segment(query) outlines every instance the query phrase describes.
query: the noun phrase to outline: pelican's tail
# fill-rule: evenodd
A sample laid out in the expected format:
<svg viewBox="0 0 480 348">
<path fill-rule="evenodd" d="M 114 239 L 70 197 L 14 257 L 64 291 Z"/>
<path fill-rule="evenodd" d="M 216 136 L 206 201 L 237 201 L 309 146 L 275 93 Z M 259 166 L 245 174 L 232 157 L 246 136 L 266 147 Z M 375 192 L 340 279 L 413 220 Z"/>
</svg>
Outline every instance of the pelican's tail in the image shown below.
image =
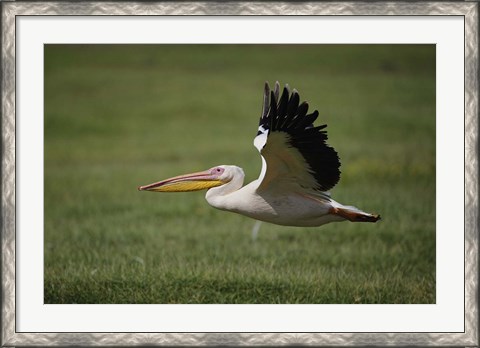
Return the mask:
<svg viewBox="0 0 480 348">
<path fill-rule="evenodd" d="M 355 207 L 351 206 L 344 206 L 339 204 L 338 206 L 335 206 L 330 209 L 330 214 L 337 215 L 347 220 L 354 222 L 376 222 L 381 219 L 380 215 L 367 213 Z"/>
</svg>

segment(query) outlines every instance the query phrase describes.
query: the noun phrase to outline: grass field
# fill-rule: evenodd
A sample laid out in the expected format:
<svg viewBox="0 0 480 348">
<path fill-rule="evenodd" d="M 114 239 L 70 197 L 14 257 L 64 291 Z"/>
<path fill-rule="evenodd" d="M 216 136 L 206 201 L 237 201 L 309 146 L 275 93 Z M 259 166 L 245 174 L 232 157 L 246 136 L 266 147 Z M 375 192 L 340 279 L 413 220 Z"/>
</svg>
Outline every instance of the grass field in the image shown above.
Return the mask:
<svg viewBox="0 0 480 348">
<path fill-rule="evenodd" d="M 45 50 L 45 169 L 44 303 L 435 303 L 435 47 L 431 45 L 263 46 L 210 45 L 196 46 L 96 46 L 46 45 Z M 259 176 L 261 159 L 253 144 L 260 113 L 264 81 L 288 83 L 321 114 L 317 124 L 328 123 L 329 142 L 339 153 L 342 163 L 340 184 L 331 191 L 335 200 L 383 215 L 378 224 L 335 223 L 316 228 L 299 228 L 262 224 L 257 240 L 250 238 L 254 220 L 211 208 L 204 199 L 205 192 L 163 194 L 137 191 L 137 186 L 187 172 L 203 170 L 219 164 L 236 164 L 245 170 L 247 183 Z"/>
</svg>

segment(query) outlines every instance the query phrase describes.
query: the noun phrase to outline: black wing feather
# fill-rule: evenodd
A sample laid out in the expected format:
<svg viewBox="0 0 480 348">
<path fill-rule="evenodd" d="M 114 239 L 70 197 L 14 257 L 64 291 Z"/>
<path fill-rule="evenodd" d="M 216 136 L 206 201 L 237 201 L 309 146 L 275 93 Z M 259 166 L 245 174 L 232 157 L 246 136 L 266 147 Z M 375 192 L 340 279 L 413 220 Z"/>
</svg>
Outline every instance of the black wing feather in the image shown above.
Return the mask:
<svg viewBox="0 0 480 348">
<path fill-rule="evenodd" d="M 268 115 L 270 121 L 269 125 L 269 129 L 276 129 L 277 127 L 278 119 L 277 100 L 276 96 L 274 91 L 271 92 L 270 109 Z"/>
<path fill-rule="evenodd" d="M 270 88 L 268 84 L 269 83 L 265 83 L 264 91 L 264 95 L 262 111 L 262 115 L 260 121 L 260 125 L 262 125 L 262 120 L 267 118 L 268 113 L 269 109 L 270 101 Z"/>
<path fill-rule="evenodd" d="M 296 90 L 294 90 L 290 98 L 287 110 L 287 119 L 290 119 L 294 117 L 298 108 L 300 99 L 299 100 L 299 96 Z"/>
<path fill-rule="evenodd" d="M 282 95 L 279 102 L 278 103 L 278 115 L 286 115 L 287 113 L 287 109 L 289 98 L 289 93 L 287 87 L 285 87 L 283 91 Z"/>
<path fill-rule="evenodd" d="M 312 127 L 312 126 L 314 122 L 318 117 L 319 114 L 317 110 L 316 109 L 313 113 L 306 115 L 298 121 L 297 125 L 294 127 L 297 129 L 303 130 L 304 129 Z"/>
<path fill-rule="evenodd" d="M 307 115 L 309 106 L 307 102 L 300 103 L 300 97 L 296 89 L 290 94 L 288 86 L 283 89 L 282 96 L 279 98 L 280 84 L 277 82 L 273 91 L 271 91 L 267 82 L 265 85 L 262 114 L 260 121 L 258 134 L 273 132 L 286 132 L 289 136 L 289 145 L 296 148 L 304 158 L 310 167 L 310 173 L 315 179 L 317 186 L 313 188 L 320 191 L 327 191 L 336 185 L 340 178 L 340 161 L 337 152 L 325 142 L 328 138 L 325 129 L 327 125 L 315 126 L 313 125 L 319 114 L 317 110 Z"/>
</svg>

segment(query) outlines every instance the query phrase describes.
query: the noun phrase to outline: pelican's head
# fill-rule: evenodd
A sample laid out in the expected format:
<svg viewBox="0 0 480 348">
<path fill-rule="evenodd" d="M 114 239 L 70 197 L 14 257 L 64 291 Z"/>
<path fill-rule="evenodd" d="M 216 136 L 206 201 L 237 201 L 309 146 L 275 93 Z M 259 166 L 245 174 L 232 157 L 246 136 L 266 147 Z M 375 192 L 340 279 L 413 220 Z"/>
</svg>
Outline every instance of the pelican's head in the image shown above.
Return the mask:
<svg viewBox="0 0 480 348">
<path fill-rule="evenodd" d="M 147 185 L 138 187 L 138 190 L 161 192 L 179 192 L 194 191 L 208 189 L 226 184 L 232 180 L 234 174 L 232 168 L 239 168 L 234 166 L 226 166 L 222 165 L 211 168 L 205 171 L 182 175 L 174 177 Z"/>
</svg>

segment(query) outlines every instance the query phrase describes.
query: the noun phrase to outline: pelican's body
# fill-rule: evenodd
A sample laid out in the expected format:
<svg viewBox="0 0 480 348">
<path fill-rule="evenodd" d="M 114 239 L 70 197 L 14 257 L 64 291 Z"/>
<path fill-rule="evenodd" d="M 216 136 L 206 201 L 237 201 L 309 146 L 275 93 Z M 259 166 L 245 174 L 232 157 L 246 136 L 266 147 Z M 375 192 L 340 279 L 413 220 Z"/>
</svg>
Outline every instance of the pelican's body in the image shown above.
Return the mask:
<svg viewBox="0 0 480 348">
<path fill-rule="evenodd" d="M 330 222 L 347 220 L 359 222 L 376 222 L 380 217 L 362 211 L 354 207 L 343 205 L 333 200 L 328 192 L 340 179 L 340 162 L 334 149 L 326 144 L 327 135 L 324 129 L 326 125 L 314 127 L 313 123 L 318 116 L 317 110 L 307 115 L 308 103 L 299 104 L 299 96 L 295 89 L 291 95 L 287 85 L 280 99 L 279 86 L 278 81 L 271 92 L 267 83 L 265 87 L 263 108 L 258 133 L 254 140 L 254 144 L 262 155 L 262 171 L 258 179 L 244 186 L 244 171 L 237 166 L 227 165 L 216 166 L 206 171 L 175 177 L 138 188 L 142 190 L 162 192 L 189 191 L 208 189 L 205 200 L 215 208 L 241 214 L 251 218 L 280 225 L 295 226 L 320 226 Z"/>
<path fill-rule="evenodd" d="M 244 174 L 241 168 L 234 166 L 221 166 L 228 171 L 234 172 L 236 180 L 228 183 L 222 186 L 212 188 L 207 191 L 206 199 L 209 204 L 217 209 L 234 212 L 258 220 L 281 225 L 308 226 L 319 226 L 329 222 L 343 220 L 342 218 L 328 213 L 329 209 L 339 204 L 330 199 L 329 201 L 322 197 L 309 196 L 304 192 L 296 192 L 277 190 L 266 190 L 262 191 L 258 190 L 260 183 L 258 179 L 242 187 Z"/>
</svg>

